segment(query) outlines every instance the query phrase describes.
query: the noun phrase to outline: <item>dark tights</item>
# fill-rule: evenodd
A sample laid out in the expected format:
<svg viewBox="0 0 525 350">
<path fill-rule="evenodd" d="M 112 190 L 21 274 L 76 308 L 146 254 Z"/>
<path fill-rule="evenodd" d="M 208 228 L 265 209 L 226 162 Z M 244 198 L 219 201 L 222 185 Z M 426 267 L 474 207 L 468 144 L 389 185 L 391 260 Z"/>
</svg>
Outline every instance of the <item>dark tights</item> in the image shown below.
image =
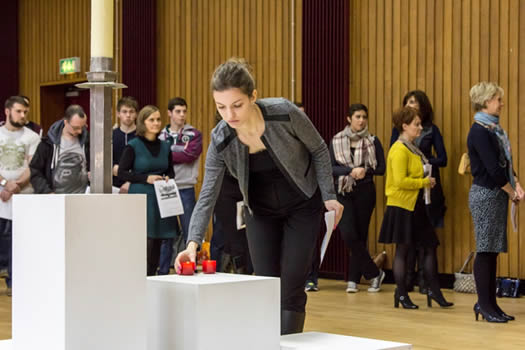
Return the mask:
<svg viewBox="0 0 525 350">
<path fill-rule="evenodd" d="M 502 311 L 497 304 L 496 297 L 496 283 L 497 261 L 498 253 L 484 252 L 478 252 L 476 256 L 474 264 L 474 270 L 473 270 L 475 279 L 478 298 L 478 302 L 482 310 L 491 314 L 499 313 Z"/>
<path fill-rule="evenodd" d="M 407 295 L 406 281 L 407 269 L 407 258 L 411 246 L 407 244 L 397 244 L 395 257 L 393 265 L 393 271 L 399 295 Z M 436 249 L 434 248 L 419 248 L 424 250 L 423 266 L 419 268 L 423 268 L 428 287 L 437 295 L 441 294 L 437 271 L 437 262 Z"/>
</svg>

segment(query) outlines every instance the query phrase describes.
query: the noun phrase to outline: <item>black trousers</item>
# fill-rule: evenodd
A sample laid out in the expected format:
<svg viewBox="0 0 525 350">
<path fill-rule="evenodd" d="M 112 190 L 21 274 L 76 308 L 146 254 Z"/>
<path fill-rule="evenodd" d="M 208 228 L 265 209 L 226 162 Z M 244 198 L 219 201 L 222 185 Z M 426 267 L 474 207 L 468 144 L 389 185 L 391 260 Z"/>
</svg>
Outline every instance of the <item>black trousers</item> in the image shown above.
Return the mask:
<svg viewBox="0 0 525 350">
<path fill-rule="evenodd" d="M 157 270 L 159 265 L 159 261 L 162 243 L 163 239 L 147 238 L 147 276 L 153 276 L 157 274 Z"/>
<path fill-rule="evenodd" d="M 246 213 L 247 234 L 250 253 L 254 269 L 256 275 L 277 277 L 281 277 L 281 309 L 298 312 L 304 312 L 307 298 L 304 287 L 311 264 L 311 260 L 320 226 L 322 201 L 319 191 L 311 199 L 302 201 L 293 207 L 283 211 L 278 215 L 268 216 Z"/>
<path fill-rule="evenodd" d="M 343 215 L 338 226 L 341 232 L 342 237 L 350 250 L 351 254 L 349 261 L 349 267 L 348 280 L 357 283 L 359 283 L 362 274 L 367 280 L 378 276 L 379 270 L 371 258 L 367 248 L 368 234 L 370 219 L 376 203 L 376 195 L 375 186 L 373 182 L 357 185 L 353 191 L 343 196 L 338 194 L 338 200 L 344 207 Z"/>
<path fill-rule="evenodd" d="M 236 268 L 242 267 L 245 274 L 252 274 L 253 270 L 248 245 L 245 229 L 237 230 L 237 202 L 242 201 L 243 199 L 237 180 L 228 174 L 225 174 L 220 193 L 214 209 L 213 230 L 210 249 L 211 258 L 217 262 L 217 271 L 223 271 L 227 267 L 221 265 L 222 261 L 223 253 L 230 255 Z"/>
</svg>

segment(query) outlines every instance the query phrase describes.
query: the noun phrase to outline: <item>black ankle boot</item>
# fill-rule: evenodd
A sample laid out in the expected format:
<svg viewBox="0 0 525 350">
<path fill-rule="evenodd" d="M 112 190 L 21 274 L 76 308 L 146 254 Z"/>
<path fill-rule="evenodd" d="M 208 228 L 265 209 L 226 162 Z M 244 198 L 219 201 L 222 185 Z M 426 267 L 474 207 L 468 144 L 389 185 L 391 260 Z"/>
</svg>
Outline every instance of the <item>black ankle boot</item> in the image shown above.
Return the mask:
<svg viewBox="0 0 525 350">
<path fill-rule="evenodd" d="M 223 252 L 221 256 L 220 267 L 220 272 L 223 272 L 230 273 L 233 268 L 232 262 L 231 255 Z"/>
<path fill-rule="evenodd" d="M 432 307 L 432 300 L 433 300 L 438 303 L 441 307 L 450 307 L 454 305 L 453 303 L 446 301 L 446 300 L 440 290 L 436 291 L 438 292 L 433 292 L 432 290 L 428 290 L 427 293 L 427 303 L 428 307 Z"/>
<path fill-rule="evenodd" d="M 305 312 L 297 312 L 289 310 L 281 310 L 281 335 L 297 333 L 302 333 L 304 325 L 305 317 Z"/>
<path fill-rule="evenodd" d="M 414 304 L 413 303 L 410 299 L 408 295 L 400 296 L 397 288 L 395 289 L 394 300 L 394 305 L 397 309 L 399 306 L 400 302 L 404 309 L 418 309 L 418 306 Z"/>
<path fill-rule="evenodd" d="M 233 273 L 238 274 L 246 274 L 246 270 L 245 266 L 244 257 L 242 256 L 235 256 L 231 258 L 233 267 Z"/>
</svg>

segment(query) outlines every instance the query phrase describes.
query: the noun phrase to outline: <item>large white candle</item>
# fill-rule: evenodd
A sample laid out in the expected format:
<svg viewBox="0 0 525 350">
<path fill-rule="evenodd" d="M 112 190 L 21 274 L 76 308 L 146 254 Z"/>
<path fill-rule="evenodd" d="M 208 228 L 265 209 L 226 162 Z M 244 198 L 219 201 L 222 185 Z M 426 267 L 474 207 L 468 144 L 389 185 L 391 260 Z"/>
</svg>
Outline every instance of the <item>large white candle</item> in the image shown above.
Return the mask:
<svg viewBox="0 0 525 350">
<path fill-rule="evenodd" d="M 113 36 L 114 4 L 114 0 L 91 0 L 91 57 L 106 57 L 113 58 Z"/>
</svg>

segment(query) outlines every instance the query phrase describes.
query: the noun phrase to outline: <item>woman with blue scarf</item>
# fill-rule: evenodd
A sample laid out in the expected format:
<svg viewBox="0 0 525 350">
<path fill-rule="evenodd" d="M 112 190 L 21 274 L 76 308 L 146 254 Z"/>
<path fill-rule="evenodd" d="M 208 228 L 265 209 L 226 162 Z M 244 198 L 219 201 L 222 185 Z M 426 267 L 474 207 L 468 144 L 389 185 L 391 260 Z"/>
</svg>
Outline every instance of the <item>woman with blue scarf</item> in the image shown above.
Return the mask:
<svg viewBox="0 0 525 350">
<path fill-rule="evenodd" d="M 496 281 L 497 259 L 499 252 L 507 252 L 507 224 L 508 202 L 509 198 L 516 203 L 524 199 L 524 192 L 513 169 L 512 152 L 507 134 L 498 123 L 501 110 L 504 105 L 502 99 L 504 93 L 503 89 L 493 82 L 480 82 L 472 87 L 470 91 L 470 98 L 475 112 L 474 121 L 467 139 L 468 153 L 470 158 L 473 183 L 469 195 L 469 205 L 474 224 L 476 243 L 476 258 L 474 264 L 474 275 L 477 289 L 478 301 L 474 306 L 474 312 L 477 321 L 479 313 L 489 322 L 503 323 L 515 319 L 501 310 L 496 301 Z"/>
</svg>

